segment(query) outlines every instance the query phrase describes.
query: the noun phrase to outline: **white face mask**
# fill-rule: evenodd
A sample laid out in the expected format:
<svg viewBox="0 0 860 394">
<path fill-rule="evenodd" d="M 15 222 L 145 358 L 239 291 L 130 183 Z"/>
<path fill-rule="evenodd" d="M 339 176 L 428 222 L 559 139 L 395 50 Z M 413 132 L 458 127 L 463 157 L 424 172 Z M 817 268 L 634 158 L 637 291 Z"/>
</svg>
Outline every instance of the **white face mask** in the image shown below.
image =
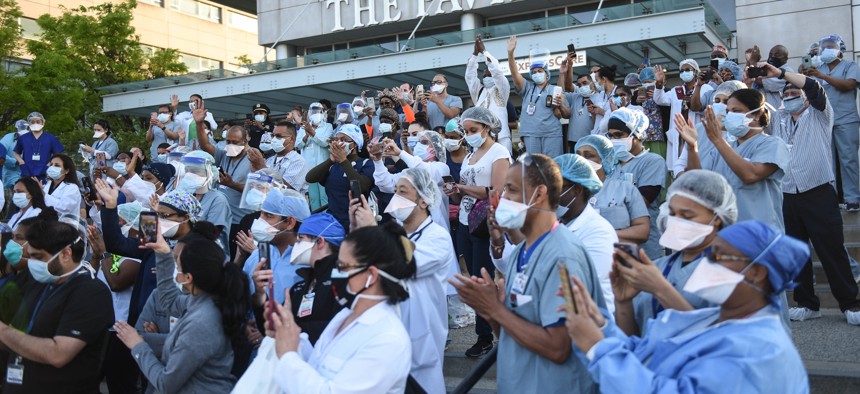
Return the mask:
<svg viewBox="0 0 860 394">
<path fill-rule="evenodd" d="M 251 228 L 251 232 L 255 240 L 259 242 L 270 242 L 275 236 L 280 231 L 274 227 L 274 226 L 282 222 L 283 220 L 271 225 L 267 222 L 261 218 L 259 218 L 254 220 Z"/>
<path fill-rule="evenodd" d="M 526 218 L 528 209 L 532 206 L 532 202 L 536 193 L 536 189 L 533 193 L 528 205 L 521 203 L 512 201 L 506 198 L 501 198 L 495 213 L 496 220 L 500 227 L 514 230 L 522 227 Z"/>
<path fill-rule="evenodd" d="M 495 82 L 493 78 L 491 77 L 483 77 L 482 81 L 484 88 L 489 89 L 490 89 L 495 86 Z"/>
<path fill-rule="evenodd" d="M 31 131 L 37 132 L 42 130 L 44 126 L 41 124 L 30 124 L 29 127 Z"/>
<path fill-rule="evenodd" d="M 191 173 L 186 173 L 179 182 L 176 189 L 186 192 L 190 194 L 196 194 L 197 190 L 203 188 L 207 182 L 207 178 Z"/>
<path fill-rule="evenodd" d="M 686 83 L 688 83 L 692 81 L 695 75 L 693 71 L 684 71 L 680 73 L 680 78 Z"/>
<path fill-rule="evenodd" d="M 415 156 L 419 157 L 423 161 L 427 161 L 435 157 L 435 152 L 431 152 L 431 146 L 419 143 L 413 148 L 413 152 Z"/>
<path fill-rule="evenodd" d="M 113 169 L 119 173 L 121 175 L 126 175 L 127 173 L 127 169 L 126 164 L 125 162 L 117 161 L 112 165 Z"/>
<path fill-rule="evenodd" d="M 124 237 L 128 237 L 128 234 L 132 226 L 130 226 L 132 225 L 127 223 L 121 227 L 121 232 Z"/>
<path fill-rule="evenodd" d="M 103 131 L 94 131 L 94 133 L 93 138 L 98 139 L 100 139 L 103 135 L 104 137 L 105 132 Z"/>
<path fill-rule="evenodd" d="M 681 251 L 690 248 L 694 248 L 700 246 L 707 236 L 711 234 L 714 230 L 713 223 L 716 217 L 708 224 L 702 224 L 675 216 L 670 216 L 667 219 L 666 228 L 658 243 L 662 246 L 677 251 Z"/>
<path fill-rule="evenodd" d="M 317 113 L 312 115 L 311 116 L 310 114 L 309 119 L 312 124 L 317 125 L 321 124 L 325 119 L 325 115 L 321 113 Z"/>
<path fill-rule="evenodd" d="M 179 225 L 186 221 L 180 222 L 176 222 L 164 219 L 159 218 L 158 221 L 162 232 L 162 236 L 166 239 L 172 239 L 176 234 L 178 230 Z"/>
<path fill-rule="evenodd" d="M 185 290 L 183 285 L 190 283 L 188 282 L 190 281 L 180 282 L 176 279 L 178 275 L 182 273 L 174 266 L 174 271 L 173 280 L 175 284 L 181 293 L 186 294 L 187 294 Z"/>
<path fill-rule="evenodd" d="M 354 106 L 353 108 L 353 112 L 357 115 L 359 115 L 363 114 L 365 108 L 362 106 Z"/>
<path fill-rule="evenodd" d="M 598 163 L 588 159 L 586 159 L 588 163 L 594 171 L 597 171 L 603 168 L 602 164 L 600 163 Z"/>
<path fill-rule="evenodd" d="M 384 212 L 389 214 L 393 217 L 403 223 L 412 213 L 417 205 L 416 203 L 398 194 L 394 194 L 391 200 L 387 206 Z"/>
<path fill-rule="evenodd" d="M 692 293 L 713 304 L 722 305 L 731 295 L 739 283 L 745 279 L 743 274 L 752 264 L 749 265 L 740 273 L 731 270 L 718 263 L 713 263 L 707 257 L 702 259 L 682 289 L 686 292 Z"/>
<path fill-rule="evenodd" d="M 576 201 L 576 197 L 574 197 L 569 203 L 563 206 L 559 205 L 556 212 L 558 219 L 562 217 L 569 211 L 569 207 Z M 573 186 L 562 193 L 559 197 L 563 196 L 572 190 L 573 190 Z"/>
<path fill-rule="evenodd" d="M 337 121 L 340 122 L 344 122 L 347 120 L 348 114 L 344 113 L 340 113 L 337 118 Z"/>
<path fill-rule="evenodd" d="M 222 140 L 226 140 L 228 132 L 228 131 L 226 128 L 224 131 L 223 129 L 221 136 Z"/>
<path fill-rule="evenodd" d="M 225 149 L 227 157 L 235 157 L 239 155 L 244 149 L 244 145 L 228 144 Z"/>
<path fill-rule="evenodd" d="M 23 208 L 28 205 L 29 205 L 30 201 L 27 197 L 27 193 L 14 193 L 13 196 L 12 200 L 15 205 L 19 208 Z"/>
<path fill-rule="evenodd" d="M 461 140 L 451 139 L 444 139 L 443 143 L 447 151 L 452 152 L 459 150 L 461 145 Z"/>
<path fill-rule="evenodd" d="M 379 131 L 382 133 L 390 133 L 392 130 L 392 125 L 388 123 L 380 123 L 379 127 Z"/>
<path fill-rule="evenodd" d="M 267 116 L 260 114 L 254 116 L 255 120 L 256 121 L 260 123 L 264 122 Z"/>
<path fill-rule="evenodd" d="M 170 118 L 170 116 L 171 115 L 162 113 L 157 115 L 157 120 L 161 123 L 166 123 Z"/>
<path fill-rule="evenodd" d="M 310 256 L 311 258 L 311 252 L 315 242 L 307 241 L 300 241 L 294 245 L 291 252 L 290 261 L 291 265 L 300 265 L 309 266 L 311 263 Z"/>
<path fill-rule="evenodd" d="M 407 137 L 407 145 L 410 149 L 414 150 L 419 141 L 419 137 L 415 136 L 411 136 Z"/>
<path fill-rule="evenodd" d="M 443 84 L 436 84 L 432 86 L 431 90 L 433 93 L 440 94 L 443 92 L 446 86 Z"/>
<path fill-rule="evenodd" d="M 284 143 L 285 143 L 285 139 L 279 138 L 273 138 L 271 142 L 271 146 L 272 150 L 276 153 L 278 153 L 282 152 L 285 148 Z"/>
<path fill-rule="evenodd" d="M 629 152 L 632 147 L 632 141 L 633 137 L 631 135 L 630 137 L 619 139 L 612 139 L 611 141 L 616 152 Z"/>
</svg>

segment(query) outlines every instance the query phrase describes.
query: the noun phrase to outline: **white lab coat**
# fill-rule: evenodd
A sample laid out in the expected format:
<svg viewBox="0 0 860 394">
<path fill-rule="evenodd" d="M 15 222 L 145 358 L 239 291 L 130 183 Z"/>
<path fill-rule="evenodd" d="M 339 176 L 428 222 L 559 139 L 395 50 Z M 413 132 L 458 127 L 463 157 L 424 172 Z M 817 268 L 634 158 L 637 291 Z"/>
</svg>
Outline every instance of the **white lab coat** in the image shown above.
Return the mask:
<svg viewBox="0 0 860 394">
<path fill-rule="evenodd" d="M 399 158 L 410 168 L 421 168 L 427 171 L 437 183 L 439 195 L 437 197 L 439 203 L 430 208 L 431 217 L 435 223 L 439 225 L 446 231 L 450 231 L 448 203 L 448 197 L 443 193 L 442 188 L 444 185 L 442 177 L 450 175 L 450 169 L 446 163 L 436 161 L 430 162 L 425 162 L 419 158 L 409 154 L 402 150 Z M 382 193 L 394 193 L 396 188 L 396 184 L 402 175 L 401 173 L 393 174 L 389 173 L 387 168 L 382 161 L 374 161 L 374 178 L 375 184 Z"/>
<path fill-rule="evenodd" d="M 326 327 L 312 350 L 307 351 L 308 342 L 306 336 L 302 335 L 301 354 L 294 352 L 285 353 L 279 360 L 276 367 L 275 380 L 281 390 L 289 394 L 335 393 L 400 394 L 404 392 L 410 367 L 411 349 L 409 337 L 393 306 L 385 300 L 367 310 L 359 317 L 338 332 L 342 324 L 352 312 L 349 308 L 341 310 Z"/>
<path fill-rule="evenodd" d="M 63 182 L 51 193 L 49 193 L 50 186 L 53 182 L 49 182 L 42 187 L 45 195 L 45 202 L 47 206 L 55 209 L 60 217 L 64 215 L 72 215 L 75 217 L 80 217 L 81 199 L 81 194 L 77 185 L 65 182 Z"/>
<path fill-rule="evenodd" d="M 679 145 L 683 142 L 675 127 L 674 121 L 670 121 L 670 125 L 666 135 L 667 148 L 666 161 L 667 169 L 672 172 L 674 177 L 677 177 L 681 172 L 685 171 L 687 164 L 687 150 L 682 148 L 679 154 Z M 671 107 L 670 119 L 674 119 L 675 115 L 682 113 L 682 106 L 683 100 L 678 99 L 674 87 L 665 93 L 662 89 L 655 89 L 653 99 L 656 104 Z M 689 117 L 693 121 L 695 127 L 702 123 L 702 116 L 700 112 L 688 111 Z M 714 89 L 710 85 L 706 84 L 700 88 L 700 99 L 703 99 L 706 94 Z M 686 92 L 684 85 L 680 85 L 681 88 Z"/>
<path fill-rule="evenodd" d="M 178 123 L 181 130 L 177 129 L 176 132 L 180 134 L 180 139 L 185 139 L 185 146 L 189 146 L 193 149 L 198 149 L 198 143 L 196 139 L 192 141 L 188 139 L 188 133 L 190 125 L 193 120 L 193 114 L 189 111 L 185 111 L 174 116 L 174 121 Z M 207 111 L 204 121 L 209 123 L 210 130 L 217 130 L 217 122 L 215 121 L 214 116 L 211 112 Z M 209 133 L 210 141 L 214 144 L 214 140 L 211 133 Z M 201 129 L 197 132 L 203 132 Z"/>
<path fill-rule="evenodd" d="M 303 141 L 306 133 L 303 127 L 298 129 L 295 148 L 301 151 L 302 156 L 306 162 L 306 168 L 310 169 L 330 158 L 328 140 L 333 134 L 333 129 L 331 124 L 324 122 L 316 127 L 316 131 L 314 137 L 308 136 L 307 142 Z"/>
<path fill-rule="evenodd" d="M 20 221 L 37 216 L 41 213 L 41 209 L 31 206 L 25 211 L 19 211 L 12 215 L 7 223 L 12 228 L 13 232 L 17 227 Z"/>
<path fill-rule="evenodd" d="M 488 89 L 483 88 L 483 79 L 477 76 L 478 67 L 477 57 L 473 54 L 467 62 L 467 67 L 465 75 L 465 80 L 469 89 L 470 96 L 475 106 L 485 107 L 494 114 L 499 120 L 502 126 L 498 136 L 498 142 L 507 148 L 510 153 L 512 151 L 511 136 L 511 132 L 508 123 L 507 103 L 510 93 L 510 84 L 499 66 L 499 62 L 487 51 L 483 52 L 487 60 L 486 65 L 491 74 L 495 84 L 494 88 Z"/>
<path fill-rule="evenodd" d="M 401 304 L 401 318 L 411 339 L 412 349 L 412 360 L 410 374 L 422 387 L 427 393 L 444 393 L 446 389 L 443 372 L 444 348 L 448 333 L 446 285 L 450 267 L 457 264 L 450 233 L 437 224 L 429 217 L 415 229 L 417 230 L 407 236 L 417 245 L 414 254 L 417 270 L 415 278 L 406 281 L 411 296 Z"/>
<path fill-rule="evenodd" d="M 566 226 L 580 239 L 596 270 L 609 314 L 614 316 L 614 296 L 609 276 L 612 269 L 614 248 L 613 244 L 619 242 L 616 232 L 612 225 L 595 210 L 591 205 L 587 204 L 579 216 Z"/>
</svg>

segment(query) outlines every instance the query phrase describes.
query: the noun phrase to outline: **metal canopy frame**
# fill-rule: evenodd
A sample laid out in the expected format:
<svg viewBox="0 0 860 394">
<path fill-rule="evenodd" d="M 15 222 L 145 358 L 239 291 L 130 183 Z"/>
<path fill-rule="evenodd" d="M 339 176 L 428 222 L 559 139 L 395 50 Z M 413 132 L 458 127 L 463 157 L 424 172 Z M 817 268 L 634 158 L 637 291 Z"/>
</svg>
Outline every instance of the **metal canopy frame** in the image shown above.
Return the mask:
<svg viewBox="0 0 860 394">
<path fill-rule="evenodd" d="M 103 96 L 103 112 L 147 116 L 156 106 L 169 102 L 170 94 L 177 94 L 183 101 L 196 92 L 206 98 L 206 106 L 219 119 L 242 119 L 255 103 L 266 103 L 275 115 L 284 114 L 296 105 L 305 106 L 324 97 L 334 103 L 349 102 L 363 90 L 398 86 L 402 83 L 423 84 L 428 88 L 433 76 L 440 73 L 448 77 L 450 94 L 468 97 L 468 90 L 463 78 L 466 61 L 472 49 L 471 42 L 345 61 L 251 74 L 234 77 L 184 83 L 174 85 Z M 704 7 L 689 9 L 518 35 L 517 56 L 526 56 L 530 48 L 547 47 L 554 53 L 564 52 L 569 42 L 586 51 L 589 64 L 618 65 L 619 79 L 629 72 L 634 72 L 642 60 L 642 47 L 649 48 L 651 64 L 661 64 L 671 72 L 677 70 L 678 63 L 685 58 L 693 58 L 705 64 L 709 59 L 712 46 L 725 41 L 707 26 Z M 488 50 L 499 57 L 505 56 L 508 37 L 495 37 L 484 41 Z M 589 72 L 584 66 L 574 70 L 577 74 Z M 678 48 L 684 43 L 685 53 Z"/>
</svg>

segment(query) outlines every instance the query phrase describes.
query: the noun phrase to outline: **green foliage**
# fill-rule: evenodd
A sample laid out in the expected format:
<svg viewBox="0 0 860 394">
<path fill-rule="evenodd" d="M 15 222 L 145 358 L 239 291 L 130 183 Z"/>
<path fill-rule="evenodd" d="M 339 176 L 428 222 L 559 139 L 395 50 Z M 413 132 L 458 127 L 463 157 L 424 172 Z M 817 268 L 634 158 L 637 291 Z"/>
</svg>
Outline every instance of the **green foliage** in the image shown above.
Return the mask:
<svg viewBox="0 0 860 394">
<path fill-rule="evenodd" d="M 17 119 L 18 105 L 21 101 L 21 91 L 24 86 L 18 79 L 18 71 L 8 66 L 8 62 L 16 60 L 20 54 L 20 44 L 22 37 L 18 19 L 22 14 L 15 0 L 0 0 L 0 67 L 0 91 L 4 91 L 0 96 L 0 125 L 4 126 L 12 124 Z"/>
</svg>

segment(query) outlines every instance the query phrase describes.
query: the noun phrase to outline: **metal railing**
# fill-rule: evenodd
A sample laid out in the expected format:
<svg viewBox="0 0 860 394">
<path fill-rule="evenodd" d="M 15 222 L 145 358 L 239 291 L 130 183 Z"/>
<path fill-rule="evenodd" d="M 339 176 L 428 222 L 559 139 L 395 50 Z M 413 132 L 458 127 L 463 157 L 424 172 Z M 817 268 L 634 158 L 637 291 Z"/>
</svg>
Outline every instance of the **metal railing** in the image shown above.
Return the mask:
<svg viewBox="0 0 860 394">
<path fill-rule="evenodd" d="M 474 386 L 489 370 L 495 363 L 497 359 L 497 354 L 498 346 L 495 346 L 490 352 L 483 357 L 480 361 L 463 379 L 453 390 L 451 394 L 467 394 Z"/>
</svg>

